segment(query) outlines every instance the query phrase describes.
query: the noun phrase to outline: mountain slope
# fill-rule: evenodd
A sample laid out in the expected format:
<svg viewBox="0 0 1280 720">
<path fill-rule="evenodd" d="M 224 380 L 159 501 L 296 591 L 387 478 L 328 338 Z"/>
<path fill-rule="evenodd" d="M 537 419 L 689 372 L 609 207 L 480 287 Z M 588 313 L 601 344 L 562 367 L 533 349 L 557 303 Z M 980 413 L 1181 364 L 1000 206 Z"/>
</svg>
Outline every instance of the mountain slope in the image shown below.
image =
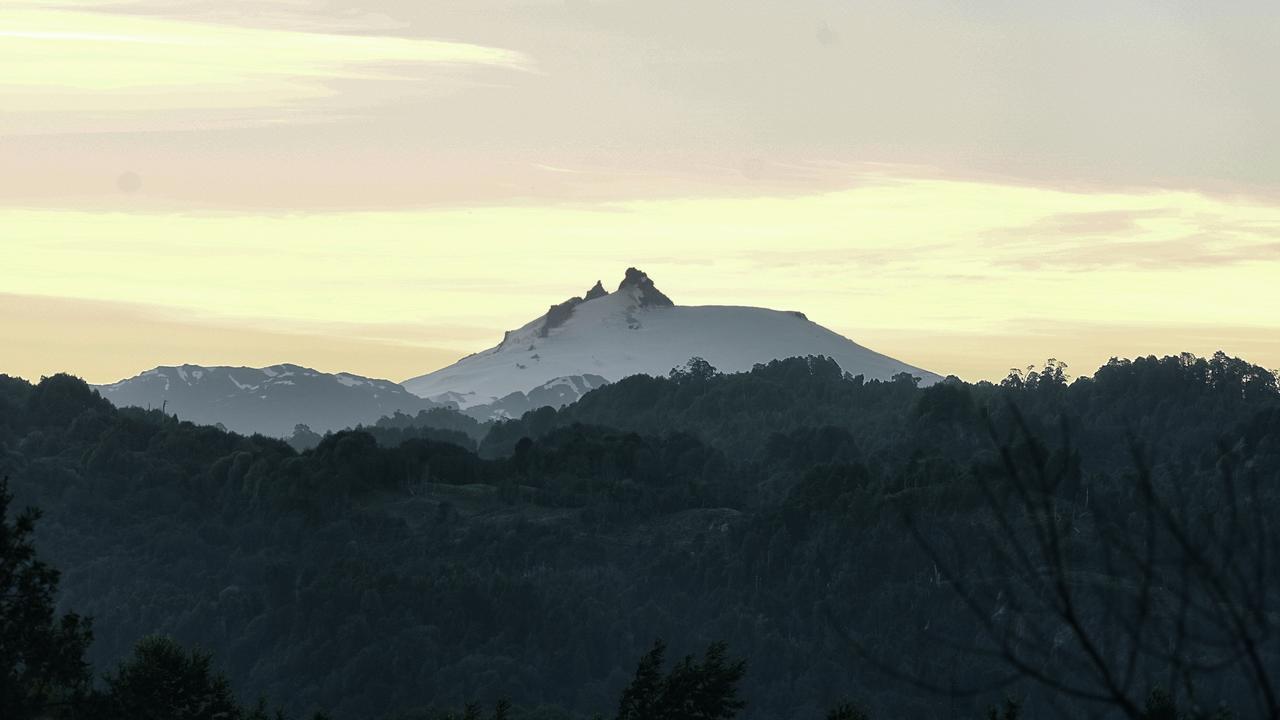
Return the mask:
<svg viewBox="0 0 1280 720">
<path fill-rule="evenodd" d="M 221 424 L 235 432 L 283 437 L 291 434 L 296 424 L 306 424 L 319 433 L 371 422 L 397 411 L 411 414 L 440 405 L 412 394 L 396 383 L 343 373 L 330 374 L 291 364 L 284 364 L 261 368 L 185 365 L 174 367 L 158 367 L 131 378 L 96 388 L 116 406 L 163 407 L 180 418 L 202 424 Z"/>
<path fill-rule="evenodd" d="M 755 364 L 793 356 L 824 355 L 833 358 L 847 373 L 864 375 L 868 379 L 888 379 L 901 372 L 911 373 L 927 385 L 941 378 L 936 375 L 875 352 L 808 320 L 803 314 L 750 307 L 726 306 L 677 306 L 643 273 L 631 267 L 616 292 L 606 293 L 598 282 L 583 298 L 571 298 L 518 329 L 509 331 L 498 346 L 465 358 L 450 366 L 402 383 L 410 392 L 425 398 L 447 398 L 463 407 L 491 403 L 508 395 L 558 379 L 567 381 L 593 374 L 612 382 L 633 374 L 663 375 L 697 355 L 724 372 L 748 371 Z"/>
</svg>

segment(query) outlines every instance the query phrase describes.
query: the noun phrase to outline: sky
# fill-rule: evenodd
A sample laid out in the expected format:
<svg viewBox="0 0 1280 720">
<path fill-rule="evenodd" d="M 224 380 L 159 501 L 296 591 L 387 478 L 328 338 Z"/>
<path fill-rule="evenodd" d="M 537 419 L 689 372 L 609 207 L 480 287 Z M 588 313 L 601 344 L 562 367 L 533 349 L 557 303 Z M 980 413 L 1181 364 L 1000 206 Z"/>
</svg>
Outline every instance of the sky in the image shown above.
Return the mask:
<svg viewBox="0 0 1280 720">
<path fill-rule="evenodd" d="M 612 288 L 628 266 L 641 267 L 678 304 L 741 304 L 793 310 L 878 351 L 942 374 L 989 380 L 1053 356 L 1085 375 L 1111 357 L 1223 350 L 1269 368 L 1280 367 L 1280 89 L 1280 3 L 1256 2 L 773 1 L 432 0 L 3 0 L 0 17 L 0 371 L 33 379 L 62 370 L 107 383 L 161 364 L 297 364 L 399 380 L 448 365 L 600 280 Z"/>
</svg>

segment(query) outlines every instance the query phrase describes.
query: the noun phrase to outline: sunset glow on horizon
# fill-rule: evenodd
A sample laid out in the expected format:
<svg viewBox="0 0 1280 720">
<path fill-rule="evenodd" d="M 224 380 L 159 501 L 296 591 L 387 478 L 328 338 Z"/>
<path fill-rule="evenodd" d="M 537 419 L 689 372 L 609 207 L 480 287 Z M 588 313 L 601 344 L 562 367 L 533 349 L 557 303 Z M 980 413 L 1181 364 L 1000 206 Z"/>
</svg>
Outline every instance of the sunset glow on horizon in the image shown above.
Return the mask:
<svg viewBox="0 0 1280 720">
<path fill-rule="evenodd" d="M 641 267 L 679 305 L 748 305 L 793 310 L 879 352 L 944 375 L 998 381 L 1009 369 L 1055 357 L 1086 375 L 1110 357 L 1223 350 L 1272 369 L 1280 363 L 1280 157 L 1280 99 L 1269 75 L 1280 62 L 1280 10 L 1261 2 L 1231 17 L 1211 17 L 1189 4 L 1091 3 L 1052 12 L 1000 5 L 966 12 L 929 3 L 807 3 L 771 13 L 761 4 L 574 2 L 485 2 L 482 9 L 391 0 L 346 9 L 342 3 L 16 0 L 0 8 L 0 325 L 8 340 L 3 371 L 33 379 L 64 370 L 102 384 L 163 364 L 301 365 L 403 381 L 481 349 L 599 279 L 612 290 L 628 266 Z"/>
</svg>

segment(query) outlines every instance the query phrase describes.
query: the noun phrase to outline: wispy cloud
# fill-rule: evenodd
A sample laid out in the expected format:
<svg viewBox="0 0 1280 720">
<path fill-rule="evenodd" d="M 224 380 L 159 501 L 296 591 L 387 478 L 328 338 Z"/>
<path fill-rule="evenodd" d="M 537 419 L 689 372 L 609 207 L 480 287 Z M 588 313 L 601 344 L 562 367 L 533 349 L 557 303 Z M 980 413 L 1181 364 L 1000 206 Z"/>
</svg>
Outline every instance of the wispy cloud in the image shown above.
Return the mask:
<svg viewBox="0 0 1280 720">
<path fill-rule="evenodd" d="M 1230 12 L 1136 0 L 1076 5 L 985 3 L 981 12 L 958 11 L 949 3 L 834 3 L 827 0 L 568 2 L 561 0 L 375 0 L 0 0 L 0 133 L 27 137 L 1 147 L 0 201 L 87 208 L 116 197 L 115 177 L 132 170 L 144 179 L 133 201 L 149 198 L 174 209 L 397 209 L 537 201 L 592 202 L 605 198 L 805 193 L 841 187 L 848 176 L 830 162 L 932 165 L 942 177 L 1097 191 L 1157 188 L 1278 196 L 1280 149 L 1270 129 L 1280 125 L 1280 101 L 1270 69 L 1280 64 L 1280 5 L 1258 0 Z"/>
<path fill-rule="evenodd" d="M 1058 269 L 1080 271 L 1127 268 L 1146 269 L 1168 269 L 1227 266 L 1243 263 L 1280 261 L 1280 240 L 1266 242 L 1250 241 L 1242 243 L 1215 233 L 1203 233 L 1173 239 L 1149 241 L 1101 241 L 1069 247 L 1046 248 L 1004 261 L 1009 266 L 1026 269 Z"/>
<path fill-rule="evenodd" d="M 1255 208 L 1256 218 L 1239 217 L 1239 208 L 1227 203 L 1205 203 L 1203 198 L 1167 194 L 1161 207 L 1143 207 L 1153 196 L 1133 198 L 1137 208 L 1086 212 L 1054 213 L 1022 225 L 999 227 L 984 233 L 984 238 L 999 248 L 995 258 L 999 264 L 1019 269 L 1080 271 L 1138 269 L 1157 270 L 1228 266 L 1244 263 L 1280 261 L 1280 220 L 1274 208 Z"/>
<path fill-rule="evenodd" d="M 392 97 L 439 92 L 465 80 L 465 73 L 477 70 L 529 71 L 534 62 L 521 52 L 472 43 L 384 35 L 292 30 L 93 10 L 120 8 L 96 3 L 72 6 L 26 2 L 0 9 L 0 125 L 0 129 L 13 133 L 81 130 L 206 128 L 211 126 L 315 120 L 322 113 L 374 104 Z"/>
</svg>

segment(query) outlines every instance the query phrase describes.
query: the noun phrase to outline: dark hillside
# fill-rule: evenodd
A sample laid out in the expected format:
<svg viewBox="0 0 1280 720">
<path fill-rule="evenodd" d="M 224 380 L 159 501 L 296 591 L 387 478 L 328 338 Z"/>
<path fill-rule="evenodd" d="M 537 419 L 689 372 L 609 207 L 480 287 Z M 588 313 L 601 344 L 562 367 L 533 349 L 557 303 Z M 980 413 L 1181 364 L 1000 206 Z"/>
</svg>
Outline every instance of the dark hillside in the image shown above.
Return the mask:
<svg viewBox="0 0 1280 720">
<path fill-rule="evenodd" d="M 743 683 L 746 717 L 814 718 L 845 699 L 857 698 L 877 717 L 974 716 L 1012 691 L 1042 710 L 1049 697 L 1037 683 L 1022 682 L 969 697 L 944 699 L 876 671 L 872 659 L 955 688 L 989 686 L 1008 672 L 998 659 L 972 656 L 955 638 L 974 638 L 978 628 L 964 601 L 903 520 L 909 516 L 922 540 L 957 551 L 983 547 L 991 527 L 985 488 L 1016 490 L 1001 459 L 1002 445 L 1016 463 L 1043 455 L 1047 467 L 1076 468 L 1055 491 L 1066 515 L 1141 519 L 1131 439 L 1150 457 L 1152 477 L 1211 514 L 1226 503 L 1217 480 L 1225 462 L 1267 482 L 1255 499 L 1268 518 L 1280 509 L 1280 401 L 1272 375 L 1235 359 L 1181 357 L 1111 362 L 1091 378 L 1068 383 L 1056 364 L 994 385 L 951 381 L 923 390 L 908 379 L 868 384 L 821 359 L 791 359 L 727 377 L 703 369 L 667 379 L 634 378 L 594 391 L 564 411 L 541 410 L 493 428 L 478 454 L 461 445 L 414 435 L 410 423 L 397 423 L 398 445 L 384 431 L 336 433 L 302 454 L 278 440 L 240 436 L 135 409 L 117 410 L 74 377 L 56 376 L 35 385 L 0 377 L 0 473 L 9 475 L 19 502 L 46 510 L 37 540 L 42 554 L 63 571 L 61 605 L 94 617 L 93 665 L 110 668 L 143 636 L 158 632 L 212 651 L 246 699 L 264 693 L 298 713 L 321 707 L 339 718 L 382 717 L 409 708 L 511 698 L 523 707 L 558 706 L 575 715 L 611 711 L 638 658 L 660 637 L 680 656 L 720 640 L 749 661 Z M 1103 535 L 1082 531 L 1070 534 L 1074 578 L 1105 576 Z M 1240 679 L 1212 674 L 1199 688 L 1207 699 L 1231 699 Z M 996 587 L 1003 576 L 979 558 L 965 575 Z M 1266 663 L 1279 663 L 1274 642 L 1263 647 Z M 1120 617 L 1089 616 L 1104 629 Z M 1055 673 L 1078 673 L 1064 658 Z M 1016 407 L 1031 433 L 1017 431 Z M 1034 529 L 1021 517 L 1014 532 Z"/>
</svg>

